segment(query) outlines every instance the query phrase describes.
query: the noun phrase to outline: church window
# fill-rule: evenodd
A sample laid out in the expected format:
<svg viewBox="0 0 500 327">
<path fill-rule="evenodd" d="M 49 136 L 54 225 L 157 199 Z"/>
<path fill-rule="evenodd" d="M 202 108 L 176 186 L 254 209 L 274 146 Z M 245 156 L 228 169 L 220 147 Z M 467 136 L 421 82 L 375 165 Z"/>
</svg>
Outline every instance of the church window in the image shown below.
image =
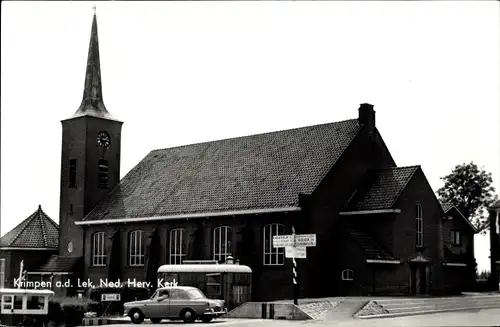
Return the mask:
<svg viewBox="0 0 500 327">
<path fill-rule="evenodd" d="M 342 272 L 342 280 L 347 281 L 352 281 L 354 278 L 353 270 L 349 269 L 344 269 Z"/>
<path fill-rule="evenodd" d="M 462 241 L 461 232 L 460 230 L 451 230 L 451 242 L 453 246 L 458 246 L 462 245 Z"/>
<path fill-rule="evenodd" d="M 98 161 L 98 187 L 103 189 L 107 189 L 108 187 L 108 163 L 106 160 L 102 159 Z"/>
<path fill-rule="evenodd" d="M 264 265 L 284 265 L 285 249 L 283 248 L 274 248 L 272 242 L 273 236 L 284 235 L 284 226 L 281 224 L 277 224 L 275 223 L 264 226 L 263 232 L 264 260 Z"/>
<path fill-rule="evenodd" d="M 232 252 L 232 228 L 228 226 L 221 226 L 214 229 L 213 236 L 213 248 L 214 260 L 221 262 L 226 262 L 227 257 L 231 256 Z"/>
<path fill-rule="evenodd" d="M 92 262 L 93 266 L 105 266 L 106 264 L 105 243 L 105 233 L 103 232 L 98 232 L 94 234 L 93 235 L 93 241 L 92 246 L 93 244 L 92 257 Z"/>
<path fill-rule="evenodd" d="M 144 253 L 143 234 L 143 230 L 135 230 L 130 233 L 129 242 L 129 266 L 144 266 Z"/>
<path fill-rule="evenodd" d="M 170 231 L 170 264 L 181 264 L 186 258 L 186 244 L 185 229 L 180 228 L 174 229 Z"/>
<path fill-rule="evenodd" d="M 416 218 L 416 246 L 419 247 L 423 247 L 423 210 L 421 205 L 417 203 L 416 208 L 415 216 Z"/>
<path fill-rule="evenodd" d="M 76 159 L 72 159 L 70 160 L 69 169 L 69 181 L 68 186 L 71 188 L 76 188 Z"/>
</svg>

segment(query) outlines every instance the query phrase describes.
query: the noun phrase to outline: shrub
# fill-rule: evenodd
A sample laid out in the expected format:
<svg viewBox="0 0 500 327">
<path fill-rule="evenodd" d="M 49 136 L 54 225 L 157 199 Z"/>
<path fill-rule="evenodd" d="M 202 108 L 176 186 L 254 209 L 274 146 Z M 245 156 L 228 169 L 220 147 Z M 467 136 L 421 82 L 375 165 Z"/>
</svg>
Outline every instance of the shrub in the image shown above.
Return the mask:
<svg viewBox="0 0 500 327">
<path fill-rule="evenodd" d="M 85 312 L 94 311 L 98 303 L 87 298 L 67 297 L 54 297 L 49 300 L 48 314 L 47 319 L 54 322 L 58 325 L 63 324 L 66 326 L 78 326 L 82 324 L 82 320 Z"/>
</svg>

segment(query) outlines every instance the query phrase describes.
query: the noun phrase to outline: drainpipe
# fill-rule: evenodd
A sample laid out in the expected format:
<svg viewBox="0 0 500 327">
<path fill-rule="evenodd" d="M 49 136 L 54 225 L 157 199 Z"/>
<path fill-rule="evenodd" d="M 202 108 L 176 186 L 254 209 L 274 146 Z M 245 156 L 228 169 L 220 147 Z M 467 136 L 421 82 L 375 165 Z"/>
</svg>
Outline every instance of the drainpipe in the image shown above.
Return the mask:
<svg viewBox="0 0 500 327">
<path fill-rule="evenodd" d="M 7 261 L 3 258 L 1 259 L 0 260 L 0 288 L 4 288 L 5 286 L 5 261 Z"/>
</svg>

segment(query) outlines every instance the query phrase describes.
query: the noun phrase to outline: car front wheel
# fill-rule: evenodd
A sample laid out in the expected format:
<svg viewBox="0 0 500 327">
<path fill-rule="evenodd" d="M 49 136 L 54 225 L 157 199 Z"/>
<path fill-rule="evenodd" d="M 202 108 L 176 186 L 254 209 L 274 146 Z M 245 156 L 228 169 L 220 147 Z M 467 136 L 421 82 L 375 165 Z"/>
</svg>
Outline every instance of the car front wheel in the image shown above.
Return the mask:
<svg viewBox="0 0 500 327">
<path fill-rule="evenodd" d="M 140 324 L 144 321 L 144 317 L 143 313 L 139 310 L 133 310 L 130 314 L 131 321 L 135 324 Z"/>
<path fill-rule="evenodd" d="M 212 321 L 213 317 L 211 316 L 203 316 L 202 315 L 201 320 L 204 323 L 208 323 Z"/>
</svg>

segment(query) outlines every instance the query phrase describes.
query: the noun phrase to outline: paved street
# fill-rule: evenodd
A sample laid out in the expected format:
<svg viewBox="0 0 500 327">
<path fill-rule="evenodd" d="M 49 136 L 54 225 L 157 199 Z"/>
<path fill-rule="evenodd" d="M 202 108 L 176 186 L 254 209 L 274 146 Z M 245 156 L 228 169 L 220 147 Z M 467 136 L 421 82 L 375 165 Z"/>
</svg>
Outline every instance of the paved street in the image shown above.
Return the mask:
<svg viewBox="0 0 500 327">
<path fill-rule="evenodd" d="M 251 319 L 222 319 L 216 320 L 208 324 L 204 324 L 200 322 L 194 324 L 200 327 L 206 325 L 211 327 L 220 326 L 226 326 L 243 327 L 250 326 L 255 324 L 273 327 L 288 327 L 310 325 L 311 327 L 322 326 L 355 326 L 378 327 L 397 326 L 414 327 L 449 326 L 500 326 L 500 309 L 488 309 L 483 310 L 452 312 L 426 315 L 422 315 L 393 318 L 367 319 L 356 319 L 326 320 L 320 321 L 316 320 L 308 321 L 295 321 L 273 320 Z M 185 326 L 184 322 L 174 322 L 166 321 L 161 324 L 152 324 L 145 322 L 146 326 L 157 326 L 174 325 Z M 122 325 L 112 325 L 118 327 L 131 327 L 130 323 Z"/>
</svg>

